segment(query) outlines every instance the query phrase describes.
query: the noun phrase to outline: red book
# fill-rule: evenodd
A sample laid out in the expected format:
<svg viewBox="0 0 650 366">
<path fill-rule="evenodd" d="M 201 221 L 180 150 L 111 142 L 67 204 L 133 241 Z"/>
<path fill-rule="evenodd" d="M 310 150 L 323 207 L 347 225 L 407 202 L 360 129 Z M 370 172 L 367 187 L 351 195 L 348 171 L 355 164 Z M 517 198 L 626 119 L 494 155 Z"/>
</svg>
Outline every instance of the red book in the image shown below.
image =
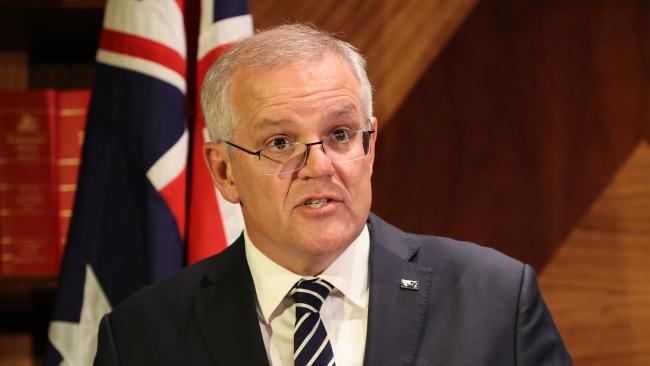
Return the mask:
<svg viewBox="0 0 650 366">
<path fill-rule="evenodd" d="M 57 96 L 54 90 L 37 91 L 0 92 L 0 275 L 51 275 L 57 273 L 58 267 L 57 223 L 55 173 L 53 157 L 55 149 L 54 136 L 57 117 Z"/>
<path fill-rule="evenodd" d="M 90 97 L 90 90 L 75 90 L 71 91 L 58 91 L 58 114 L 57 133 L 56 164 L 58 211 L 58 235 L 59 253 L 62 255 L 66 240 L 77 186 L 77 179 L 80 165 L 81 149 L 84 137 L 84 131 Z"/>
</svg>

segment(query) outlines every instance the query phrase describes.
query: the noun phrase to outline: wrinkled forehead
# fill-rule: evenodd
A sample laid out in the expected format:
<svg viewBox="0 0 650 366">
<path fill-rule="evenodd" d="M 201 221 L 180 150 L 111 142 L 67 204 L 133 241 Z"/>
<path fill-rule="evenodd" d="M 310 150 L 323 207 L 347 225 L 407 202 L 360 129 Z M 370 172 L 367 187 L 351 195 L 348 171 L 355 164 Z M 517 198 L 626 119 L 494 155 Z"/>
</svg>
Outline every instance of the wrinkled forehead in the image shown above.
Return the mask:
<svg viewBox="0 0 650 366">
<path fill-rule="evenodd" d="M 311 68 L 318 69 L 318 66 L 326 63 L 336 65 L 336 69 L 338 73 L 352 76 L 358 83 L 360 82 L 353 68 L 347 60 L 341 55 L 333 51 L 323 49 L 323 53 L 305 55 L 301 55 L 294 58 L 284 58 L 262 63 L 242 61 L 234 69 L 231 79 L 232 82 L 252 81 L 256 81 L 260 75 L 273 75 L 278 74 L 285 70 L 298 70 Z"/>
<path fill-rule="evenodd" d="M 230 100 L 237 116 L 246 119 L 257 119 L 261 110 L 271 110 L 280 111 L 284 108 L 289 109 L 303 105 L 307 105 L 323 113 L 354 116 L 362 117 L 363 113 L 360 97 L 360 85 L 350 67 L 341 56 L 330 53 L 318 58 L 301 59 L 279 63 L 271 67 L 247 67 L 239 69 L 232 77 L 232 84 L 230 88 Z"/>
</svg>

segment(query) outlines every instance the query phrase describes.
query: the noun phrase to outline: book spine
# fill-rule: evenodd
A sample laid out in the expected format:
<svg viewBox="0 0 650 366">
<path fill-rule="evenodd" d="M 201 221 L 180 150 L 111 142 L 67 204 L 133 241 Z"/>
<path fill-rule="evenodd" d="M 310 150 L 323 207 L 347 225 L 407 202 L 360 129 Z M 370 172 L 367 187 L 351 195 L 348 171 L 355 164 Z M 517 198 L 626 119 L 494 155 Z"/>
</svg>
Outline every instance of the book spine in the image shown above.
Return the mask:
<svg viewBox="0 0 650 366">
<path fill-rule="evenodd" d="M 80 166 L 81 150 L 84 138 L 84 133 L 90 96 L 90 90 L 73 90 L 69 91 L 58 91 L 58 108 L 57 143 L 55 167 L 58 182 L 57 187 L 58 243 L 59 263 L 64 252 L 77 186 L 77 180 Z"/>
<path fill-rule="evenodd" d="M 57 273 L 58 267 L 57 260 L 58 248 L 56 238 L 57 231 L 55 186 L 54 155 L 55 143 L 53 139 L 56 120 L 56 92 L 52 90 L 39 91 L 0 92 L 0 275 L 52 275 Z"/>
</svg>

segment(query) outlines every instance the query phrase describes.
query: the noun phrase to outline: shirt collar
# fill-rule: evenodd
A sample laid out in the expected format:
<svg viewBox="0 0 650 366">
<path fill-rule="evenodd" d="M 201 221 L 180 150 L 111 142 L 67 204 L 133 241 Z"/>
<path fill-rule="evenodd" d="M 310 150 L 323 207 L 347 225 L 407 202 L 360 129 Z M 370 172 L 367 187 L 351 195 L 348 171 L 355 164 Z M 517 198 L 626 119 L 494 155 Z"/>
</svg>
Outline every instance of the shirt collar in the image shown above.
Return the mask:
<svg viewBox="0 0 650 366">
<path fill-rule="evenodd" d="M 330 266 L 319 276 L 329 282 L 348 299 L 355 305 L 363 308 L 367 308 L 368 272 L 368 264 L 370 240 L 367 226 L 364 225 L 362 232 Z M 272 314 L 298 280 L 304 277 L 288 270 L 274 262 L 255 247 L 244 229 L 245 247 L 246 257 L 254 283 L 259 306 L 265 321 L 269 323 Z"/>
</svg>

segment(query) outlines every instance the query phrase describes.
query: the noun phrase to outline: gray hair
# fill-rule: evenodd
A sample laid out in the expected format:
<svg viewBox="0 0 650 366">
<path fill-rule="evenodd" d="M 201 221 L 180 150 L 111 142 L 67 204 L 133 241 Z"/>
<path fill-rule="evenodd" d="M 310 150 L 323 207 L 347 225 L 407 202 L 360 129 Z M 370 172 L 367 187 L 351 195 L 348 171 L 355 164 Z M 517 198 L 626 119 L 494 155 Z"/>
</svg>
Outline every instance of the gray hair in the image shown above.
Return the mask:
<svg viewBox="0 0 650 366">
<path fill-rule="evenodd" d="M 284 63 L 321 58 L 327 50 L 342 57 L 359 83 L 359 96 L 365 116 L 369 119 L 372 115 L 372 88 L 365 69 L 366 63 L 364 58 L 354 46 L 312 26 L 301 24 L 290 24 L 277 26 L 257 33 L 235 45 L 221 56 L 209 69 L 204 80 L 201 92 L 201 102 L 211 141 L 227 140 L 231 138 L 237 122 L 236 112 L 230 101 L 230 89 L 233 76 L 238 70 L 259 68 L 268 69 Z"/>
</svg>

